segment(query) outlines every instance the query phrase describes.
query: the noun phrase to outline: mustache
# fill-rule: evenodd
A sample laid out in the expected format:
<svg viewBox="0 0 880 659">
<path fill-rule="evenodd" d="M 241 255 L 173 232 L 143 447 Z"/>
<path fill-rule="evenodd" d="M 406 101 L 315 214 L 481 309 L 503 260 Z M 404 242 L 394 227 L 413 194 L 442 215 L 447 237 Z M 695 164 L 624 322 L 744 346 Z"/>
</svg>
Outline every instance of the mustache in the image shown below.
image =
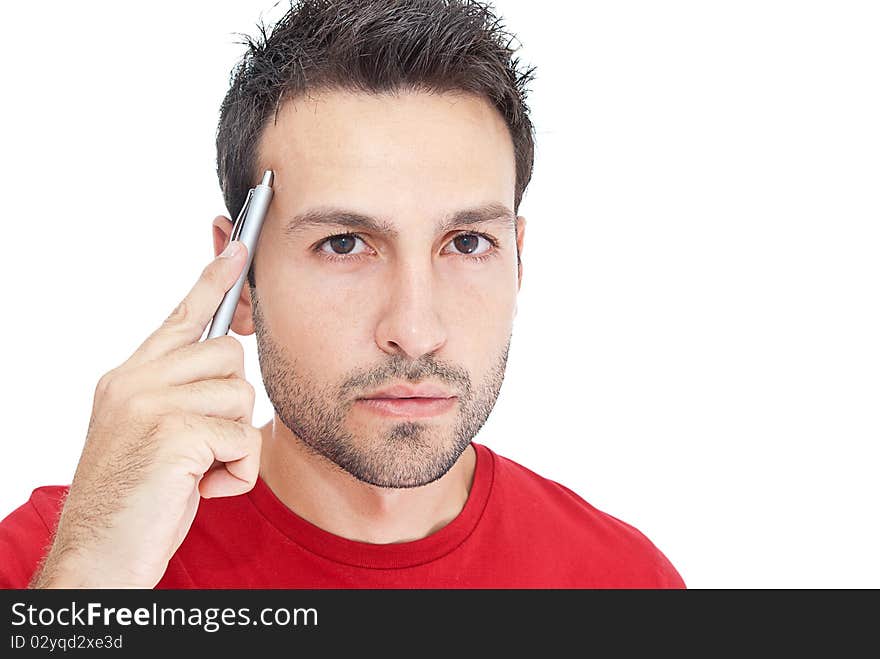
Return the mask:
<svg viewBox="0 0 880 659">
<path fill-rule="evenodd" d="M 440 361 L 428 355 L 415 361 L 410 361 L 401 356 L 393 356 L 386 362 L 365 372 L 357 374 L 346 379 L 342 389 L 346 393 L 359 393 L 372 391 L 396 384 L 406 383 L 415 386 L 426 381 L 454 391 L 467 391 L 470 387 L 470 378 L 467 371 L 449 363 Z"/>
</svg>

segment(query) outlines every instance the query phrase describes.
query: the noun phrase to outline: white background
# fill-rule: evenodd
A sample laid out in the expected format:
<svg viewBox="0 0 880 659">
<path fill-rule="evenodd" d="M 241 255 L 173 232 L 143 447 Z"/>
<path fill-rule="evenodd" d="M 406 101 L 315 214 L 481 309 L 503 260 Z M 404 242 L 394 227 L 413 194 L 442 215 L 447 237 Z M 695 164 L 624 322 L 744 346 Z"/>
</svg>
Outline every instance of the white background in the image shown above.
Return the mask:
<svg viewBox="0 0 880 659">
<path fill-rule="evenodd" d="M 521 290 L 507 374 L 497 406 L 476 440 L 574 490 L 594 505 L 640 528 L 670 558 L 691 588 L 880 587 L 877 472 L 880 434 L 880 84 L 880 10 L 875 2 L 807 1 L 543 2 L 499 0 L 495 5 L 523 46 L 519 56 L 539 67 L 529 98 L 538 141 L 534 177 L 519 211 L 529 219 Z M 70 483 L 85 436 L 95 384 L 103 373 L 121 363 L 176 306 L 212 256 L 211 220 L 225 210 L 215 173 L 214 132 L 230 69 L 243 51 L 234 32 L 254 33 L 260 16 L 270 23 L 288 3 L 237 0 L 221 2 L 0 3 L 2 80 L 0 180 L 3 215 L 3 412 L 0 517 L 22 504 L 36 485 Z M 261 425 L 273 414 L 260 379 L 254 336 L 247 336 L 246 375 L 259 392 L 253 421 Z"/>
</svg>

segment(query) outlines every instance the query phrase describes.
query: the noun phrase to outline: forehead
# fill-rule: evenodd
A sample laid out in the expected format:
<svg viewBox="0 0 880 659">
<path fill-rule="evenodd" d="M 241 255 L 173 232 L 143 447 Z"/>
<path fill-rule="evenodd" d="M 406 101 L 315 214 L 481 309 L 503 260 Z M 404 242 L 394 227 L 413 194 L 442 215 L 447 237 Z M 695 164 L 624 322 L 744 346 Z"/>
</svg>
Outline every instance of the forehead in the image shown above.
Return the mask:
<svg viewBox="0 0 880 659">
<path fill-rule="evenodd" d="M 515 182 L 515 164 L 512 140 L 501 116 L 488 102 L 474 95 L 409 92 L 378 95 L 331 91 L 291 100 L 281 106 L 275 123 L 270 119 L 259 144 L 259 170 L 272 168 L 276 173 L 275 197 L 270 215 L 281 209 L 286 216 L 305 212 L 314 207 L 347 207 L 365 214 L 386 217 L 420 214 L 433 218 L 464 208 L 499 203 L 512 208 Z"/>
</svg>

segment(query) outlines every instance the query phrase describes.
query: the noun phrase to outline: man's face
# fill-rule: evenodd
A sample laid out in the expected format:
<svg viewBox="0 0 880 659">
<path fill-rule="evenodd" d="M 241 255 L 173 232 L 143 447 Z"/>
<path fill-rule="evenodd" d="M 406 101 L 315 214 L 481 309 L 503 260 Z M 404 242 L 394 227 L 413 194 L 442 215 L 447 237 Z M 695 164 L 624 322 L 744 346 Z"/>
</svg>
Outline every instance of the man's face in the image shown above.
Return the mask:
<svg viewBox="0 0 880 659">
<path fill-rule="evenodd" d="M 331 91 L 285 103 L 275 123 L 269 122 L 260 143 L 259 166 L 275 172 L 274 197 L 253 259 L 257 287 L 250 298 L 259 359 L 266 390 L 280 420 L 307 446 L 363 482 L 394 488 L 421 486 L 442 477 L 453 465 L 491 413 L 500 390 L 506 365 L 521 274 L 517 265 L 517 248 L 521 250 L 525 221 L 512 215 L 515 180 L 513 144 L 503 120 L 488 103 L 474 96 L 409 93 L 377 96 Z M 456 397 L 440 412 L 401 416 L 386 415 L 361 399 L 377 390 L 398 384 L 438 386 Z M 461 212 L 481 208 L 487 222 L 474 215 L 455 227 L 440 225 Z M 326 224 L 328 211 L 344 211 L 349 217 Z M 353 224 L 356 215 L 371 218 L 376 226 Z M 322 218 L 323 222 L 295 223 L 305 217 Z"/>
</svg>

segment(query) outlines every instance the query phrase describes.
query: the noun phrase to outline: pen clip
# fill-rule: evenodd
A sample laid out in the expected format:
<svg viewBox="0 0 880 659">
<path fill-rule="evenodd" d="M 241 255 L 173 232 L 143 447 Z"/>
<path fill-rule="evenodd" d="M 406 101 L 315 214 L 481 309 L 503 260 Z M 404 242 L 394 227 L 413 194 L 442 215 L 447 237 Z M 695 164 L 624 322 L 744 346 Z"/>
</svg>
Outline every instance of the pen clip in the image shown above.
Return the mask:
<svg viewBox="0 0 880 659">
<path fill-rule="evenodd" d="M 230 238 L 230 242 L 238 239 L 244 224 L 244 220 L 247 214 L 247 210 L 254 192 L 254 188 L 251 188 L 248 193 L 241 210 L 234 224 Z"/>
</svg>

